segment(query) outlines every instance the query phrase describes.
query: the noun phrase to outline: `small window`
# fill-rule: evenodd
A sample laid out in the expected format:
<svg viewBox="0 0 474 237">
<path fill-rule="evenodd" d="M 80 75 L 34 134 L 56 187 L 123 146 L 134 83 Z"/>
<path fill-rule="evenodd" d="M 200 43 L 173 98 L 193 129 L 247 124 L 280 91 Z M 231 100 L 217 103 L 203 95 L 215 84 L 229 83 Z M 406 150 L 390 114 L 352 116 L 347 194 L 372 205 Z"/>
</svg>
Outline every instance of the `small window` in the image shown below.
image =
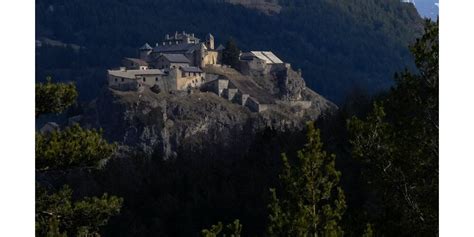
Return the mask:
<svg viewBox="0 0 474 237">
<path fill-rule="evenodd" d="M 157 78 L 156 76 L 155 81 L 158 81 L 158 77 Z"/>
<path fill-rule="evenodd" d="M 117 80 L 119 79 L 115 78 L 115 82 L 119 81 Z"/>
<path fill-rule="evenodd" d="M 146 78 L 144 76 L 143 79 L 144 83 L 146 80 Z"/>
<path fill-rule="evenodd" d="M 193 76 L 196 76 L 196 72 L 195 73 L 194 71 Z"/>
<path fill-rule="evenodd" d="M 121 78 L 121 81 L 124 82 L 124 78 Z"/>
</svg>

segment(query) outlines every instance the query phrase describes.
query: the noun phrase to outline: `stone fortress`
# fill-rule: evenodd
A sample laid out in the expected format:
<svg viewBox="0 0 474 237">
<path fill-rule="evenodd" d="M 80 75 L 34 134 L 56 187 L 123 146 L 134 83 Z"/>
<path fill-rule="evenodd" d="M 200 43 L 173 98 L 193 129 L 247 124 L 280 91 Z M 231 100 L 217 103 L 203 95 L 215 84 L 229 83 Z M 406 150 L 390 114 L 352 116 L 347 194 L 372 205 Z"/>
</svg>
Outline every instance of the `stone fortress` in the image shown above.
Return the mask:
<svg viewBox="0 0 474 237">
<path fill-rule="evenodd" d="M 181 34 L 177 32 L 172 35 L 166 35 L 161 43 L 156 43 L 153 48 L 147 43 L 138 49 L 138 58 L 123 58 L 121 68 L 108 70 L 108 84 L 110 88 L 123 91 L 141 91 L 147 86 L 157 93 L 166 92 L 170 93 L 182 91 L 192 92 L 194 90 L 208 91 L 237 104 L 248 107 L 251 111 L 260 112 L 267 110 L 270 106 L 285 102 L 298 103 L 306 107 L 311 106 L 311 102 L 302 100 L 300 95 L 292 95 L 282 100 L 274 97 L 271 93 L 252 78 L 259 77 L 261 81 L 266 76 L 275 76 L 282 73 L 288 74 L 291 70 L 291 65 L 284 62 L 270 51 L 256 51 L 244 52 L 240 54 L 240 66 L 236 69 L 222 64 L 222 54 L 225 49 L 221 44 L 216 48 L 213 34 L 208 34 L 203 42 L 193 34 L 189 34 L 183 31 Z"/>
</svg>

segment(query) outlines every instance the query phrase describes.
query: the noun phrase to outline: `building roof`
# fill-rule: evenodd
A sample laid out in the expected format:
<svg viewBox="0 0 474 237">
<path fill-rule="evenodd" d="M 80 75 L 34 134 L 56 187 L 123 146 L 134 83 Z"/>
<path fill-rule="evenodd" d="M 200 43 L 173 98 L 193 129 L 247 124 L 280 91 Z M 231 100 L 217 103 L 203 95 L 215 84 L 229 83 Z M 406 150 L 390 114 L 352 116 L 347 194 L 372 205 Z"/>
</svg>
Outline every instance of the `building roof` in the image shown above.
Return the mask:
<svg viewBox="0 0 474 237">
<path fill-rule="evenodd" d="M 191 40 L 199 41 L 200 39 L 194 36 L 194 33 L 189 34 L 184 31 L 181 33 L 180 33 L 176 31 L 174 35 L 167 34 L 165 37 L 165 41 L 172 41 L 176 40 L 180 41 L 186 38 L 189 38 Z"/>
<path fill-rule="evenodd" d="M 145 61 L 141 59 L 135 58 L 123 58 L 130 61 L 131 61 L 136 64 L 140 66 L 148 66 L 148 63 Z"/>
<path fill-rule="evenodd" d="M 190 61 L 187 57 L 182 54 L 163 54 L 160 56 L 162 56 L 168 60 L 169 62 L 174 63 L 190 63 Z"/>
<path fill-rule="evenodd" d="M 108 70 L 108 74 L 114 76 L 124 78 L 133 79 L 137 79 L 138 76 L 151 75 L 164 75 L 164 73 L 162 70 L 158 69 L 137 70 L 126 70 L 120 69 L 118 70 Z"/>
<path fill-rule="evenodd" d="M 270 51 L 251 51 L 250 54 L 251 55 L 265 61 L 268 64 L 280 64 L 285 63 L 281 60 L 275 55 Z M 248 53 L 244 53 L 242 56 L 246 57 L 250 55 Z"/>
<path fill-rule="evenodd" d="M 221 44 L 215 49 L 218 51 L 224 50 L 226 48 Z"/>
<path fill-rule="evenodd" d="M 147 43 L 145 43 L 141 48 L 140 46 L 139 50 L 152 50 L 153 48 Z"/>
<path fill-rule="evenodd" d="M 180 44 L 164 45 L 160 45 L 156 46 L 153 50 L 153 52 L 160 53 L 190 53 L 199 48 L 199 44 L 194 44 L 190 43 L 192 44 Z"/>
<path fill-rule="evenodd" d="M 201 73 L 203 72 L 200 68 L 191 66 L 189 67 L 183 67 L 180 69 L 184 72 L 196 72 Z"/>
</svg>

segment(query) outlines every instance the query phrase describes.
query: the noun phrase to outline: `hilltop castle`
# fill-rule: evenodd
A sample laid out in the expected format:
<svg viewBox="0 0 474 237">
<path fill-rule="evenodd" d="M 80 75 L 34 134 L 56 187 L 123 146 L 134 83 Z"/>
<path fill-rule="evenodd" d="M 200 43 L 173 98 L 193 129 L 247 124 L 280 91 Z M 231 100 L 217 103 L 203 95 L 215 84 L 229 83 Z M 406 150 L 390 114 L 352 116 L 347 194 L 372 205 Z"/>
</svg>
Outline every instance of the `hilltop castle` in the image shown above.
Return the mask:
<svg viewBox="0 0 474 237">
<path fill-rule="evenodd" d="M 207 34 L 203 42 L 193 34 L 175 32 L 172 36 L 167 34 L 161 43 L 156 43 L 153 48 L 147 43 L 138 49 L 138 58 L 123 58 L 121 68 L 108 70 L 108 86 L 117 90 L 138 90 L 144 86 L 152 87 L 157 91 L 183 91 L 198 88 L 211 91 L 227 99 L 248 107 L 255 111 L 262 111 L 266 109 L 268 104 L 275 103 L 267 93 L 245 75 L 264 74 L 289 69 L 290 65 L 285 63 L 270 51 L 253 51 L 240 53 L 240 61 L 239 72 L 222 64 L 222 54 L 225 49 L 221 44 L 216 48 L 213 34 Z"/>
</svg>

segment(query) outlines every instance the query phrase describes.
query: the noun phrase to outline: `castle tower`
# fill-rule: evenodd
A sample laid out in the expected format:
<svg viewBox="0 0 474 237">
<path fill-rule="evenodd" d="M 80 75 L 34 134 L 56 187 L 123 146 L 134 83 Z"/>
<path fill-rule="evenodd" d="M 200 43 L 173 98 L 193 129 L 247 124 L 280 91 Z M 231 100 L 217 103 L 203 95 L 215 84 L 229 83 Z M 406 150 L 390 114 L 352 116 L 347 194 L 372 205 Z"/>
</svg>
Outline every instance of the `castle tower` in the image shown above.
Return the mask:
<svg viewBox="0 0 474 237">
<path fill-rule="evenodd" d="M 214 50 L 214 37 L 213 35 L 209 33 L 208 35 L 207 33 L 206 40 L 206 47 L 210 50 Z"/>
<path fill-rule="evenodd" d="M 139 58 L 143 60 L 148 61 L 150 53 L 152 52 L 153 48 L 147 43 L 146 43 L 141 47 L 139 49 Z"/>
</svg>

